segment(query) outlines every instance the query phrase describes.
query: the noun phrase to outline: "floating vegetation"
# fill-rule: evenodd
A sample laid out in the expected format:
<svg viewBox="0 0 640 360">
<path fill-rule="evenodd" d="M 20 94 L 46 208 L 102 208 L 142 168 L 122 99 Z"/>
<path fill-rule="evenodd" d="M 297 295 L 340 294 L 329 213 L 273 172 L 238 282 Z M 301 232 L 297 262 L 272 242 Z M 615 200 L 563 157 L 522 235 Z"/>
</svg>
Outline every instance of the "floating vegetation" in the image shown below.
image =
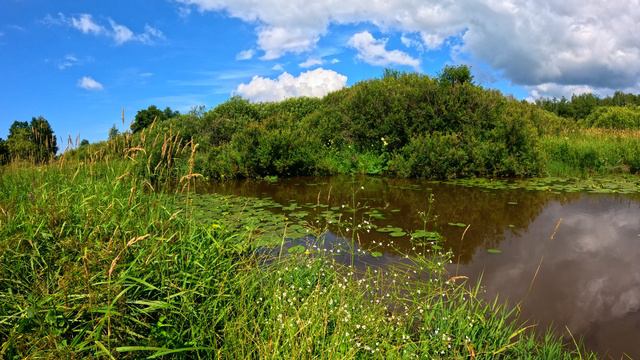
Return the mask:
<svg viewBox="0 0 640 360">
<path fill-rule="evenodd" d="M 402 231 L 395 231 L 388 234 L 392 237 L 402 237 L 406 235 L 406 232 Z"/>
<path fill-rule="evenodd" d="M 487 248 L 487 252 L 491 254 L 500 254 L 503 252 L 499 249 L 493 248 L 489 248 L 488 250 Z"/>
<path fill-rule="evenodd" d="M 424 239 L 429 240 L 438 241 L 442 239 L 442 235 L 437 232 L 421 230 L 418 230 L 410 234 L 413 239 Z"/>
<path fill-rule="evenodd" d="M 510 190 L 521 189 L 535 191 L 566 192 L 584 192 L 608 194 L 629 194 L 640 193 L 640 177 L 629 175 L 621 176 L 616 176 L 585 178 L 562 178 L 554 177 L 523 179 L 524 180 L 507 180 L 476 178 L 450 180 L 446 183 L 469 187 L 478 187 L 493 190 Z"/>
</svg>

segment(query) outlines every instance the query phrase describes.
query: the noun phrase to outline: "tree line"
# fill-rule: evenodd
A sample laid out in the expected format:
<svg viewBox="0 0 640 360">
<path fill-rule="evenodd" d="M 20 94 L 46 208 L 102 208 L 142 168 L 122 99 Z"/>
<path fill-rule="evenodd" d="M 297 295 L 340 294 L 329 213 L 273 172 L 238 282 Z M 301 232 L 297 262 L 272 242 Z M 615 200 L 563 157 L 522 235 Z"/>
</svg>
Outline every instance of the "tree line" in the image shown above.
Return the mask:
<svg viewBox="0 0 640 360">
<path fill-rule="evenodd" d="M 613 95 L 602 98 L 592 93 L 588 93 L 577 95 L 573 95 L 569 100 L 565 97 L 557 98 L 545 98 L 536 100 L 536 105 L 545 110 L 552 112 L 559 116 L 576 120 L 581 120 L 585 119 L 594 112 L 597 108 L 604 107 L 635 107 L 640 106 L 640 95 L 625 93 L 621 91 L 616 91 Z"/>
<path fill-rule="evenodd" d="M 44 117 L 40 116 L 32 118 L 31 122 L 23 121 L 16 121 L 10 126 L 8 136 L 6 140 L 0 138 L 0 164 L 5 164 L 13 160 L 25 160 L 32 161 L 36 163 L 43 163 L 48 161 L 56 155 L 58 149 L 56 137 L 48 121 Z"/>
</svg>

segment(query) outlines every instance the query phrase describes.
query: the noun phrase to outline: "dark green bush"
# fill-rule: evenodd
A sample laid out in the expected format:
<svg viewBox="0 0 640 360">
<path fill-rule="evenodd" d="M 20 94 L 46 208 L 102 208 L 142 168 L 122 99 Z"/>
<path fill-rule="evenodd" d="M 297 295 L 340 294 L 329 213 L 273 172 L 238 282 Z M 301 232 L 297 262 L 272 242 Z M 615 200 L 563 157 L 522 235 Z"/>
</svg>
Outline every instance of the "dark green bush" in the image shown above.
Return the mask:
<svg viewBox="0 0 640 360">
<path fill-rule="evenodd" d="M 344 173 L 391 174 L 432 178 L 446 178 L 466 176 L 525 176 L 538 174 L 542 166 L 540 152 L 537 145 L 539 134 L 558 132 L 563 123 L 558 117 L 530 104 L 505 97 L 498 91 L 488 90 L 474 84 L 467 68 L 453 67 L 445 69 L 439 79 L 419 74 L 387 71 L 381 79 L 368 80 L 330 94 L 322 99 L 300 98 L 274 103 L 253 104 L 236 96 L 203 114 L 184 115 L 158 124 L 145 135 L 153 138 L 154 133 L 165 134 L 171 128 L 185 139 L 193 139 L 203 156 L 199 156 L 196 169 L 206 176 L 217 178 L 279 176 Z"/>
</svg>

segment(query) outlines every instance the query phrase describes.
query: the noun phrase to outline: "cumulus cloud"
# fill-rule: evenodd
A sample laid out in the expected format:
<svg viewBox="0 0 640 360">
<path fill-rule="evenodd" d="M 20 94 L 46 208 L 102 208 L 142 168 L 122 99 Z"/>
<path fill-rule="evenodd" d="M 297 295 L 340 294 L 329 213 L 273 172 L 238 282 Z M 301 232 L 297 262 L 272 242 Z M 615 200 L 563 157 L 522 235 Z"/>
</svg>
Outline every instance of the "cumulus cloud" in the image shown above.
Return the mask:
<svg viewBox="0 0 640 360">
<path fill-rule="evenodd" d="M 313 49 L 332 24 L 348 24 L 369 23 L 386 32 L 398 31 L 417 41 L 427 50 L 438 49 L 450 38 L 457 38 L 455 51 L 464 53 L 500 72 L 516 84 L 528 86 L 551 84 L 558 86 L 589 86 L 595 88 L 618 88 L 637 87 L 640 76 L 640 37 L 636 36 L 640 29 L 640 8 L 635 0 L 604 2 L 600 0 L 467 0 L 453 1 L 425 0 L 349 1 L 327 0 L 311 2 L 304 0 L 176 0 L 183 6 L 194 7 L 201 11 L 221 11 L 231 16 L 257 25 L 258 45 L 265 53 L 264 58 L 274 59 L 286 53 L 300 53 Z"/>
<path fill-rule="evenodd" d="M 347 81 L 347 77 L 334 71 L 320 68 L 301 73 L 297 78 L 286 72 L 282 73 L 278 78 L 272 79 L 259 76 L 254 76 L 250 82 L 245 84 L 240 84 L 236 89 L 235 93 L 253 102 L 267 102 L 280 101 L 288 98 L 305 96 L 308 97 L 322 97 L 331 92 L 339 90 L 346 86 Z"/>
<path fill-rule="evenodd" d="M 86 90 L 92 91 L 96 91 L 103 90 L 103 87 L 104 88 L 102 84 L 91 77 L 87 76 L 85 76 L 78 80 L 77 85 L 79 87 Z"/>
<path fill-rule="evenodd" d="M 130 42 L 138 42 L 144 44 L 152 44 L 157 41 L 165 39 L 165 37 L 161 30 L 147 24 L 144 28 L 144 32 L 136 33 L 126 26 L 118 23 L 110 18 L 108 19 L 109 27 L 105 26 L 94 20 L 92 14 L 82 14 L 75 16 L 67 16 L 62 13 L 58 13 L 56 17 L 48 15 L 43 19 L 43 23 L 50 25 L 59 25 L 68 26 L 77 30 L 84 34 L 99 36 L 105 36 L 110 38 L 114 41 L 116 45 L 121 45 Z"/>
<path fill-rule="evenodd" d="M 386 47 L 387 39 L 376 39 L 367 30 L 356 34 L 351 37 L 348 43 L 348 45 L 356 49 L 358 53 L 357 57 L 367 63 L 379 66 L 397 65 L 410 66 L 419 71 L 420 61 L 412 57 L 408 54 L 399 50 L 387 50 Z"/>
<path fill-rule="evenodd" d="M 253 58 L 255 54 L 255 51 L 252 49 L 248 49 L 246 50 L 240 51 L 236 56 L 236 60 L 249 60 Z"/>
</svg>

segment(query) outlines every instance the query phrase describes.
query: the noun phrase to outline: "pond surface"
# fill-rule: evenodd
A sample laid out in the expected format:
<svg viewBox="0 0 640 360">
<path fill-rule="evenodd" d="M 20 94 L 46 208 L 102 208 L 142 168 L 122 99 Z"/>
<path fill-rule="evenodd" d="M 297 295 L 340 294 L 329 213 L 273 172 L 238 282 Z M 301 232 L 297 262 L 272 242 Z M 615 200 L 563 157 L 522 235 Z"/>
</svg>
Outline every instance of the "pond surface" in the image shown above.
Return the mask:
<svg viewBox="0 0 640 360">
<path fill-rule="evenodd" d="M 409 234 L 425 227 L 423 213 L 429 213 L 429 196 L 435 198 L 429 214 L 437 216 L 427 223 L 427 231 L 436 231 L 444 237 L 442 247 L 453 252 L 454 263 L 447 265 L 450 274 L 467 276 L 474 282 L 481 279 L 487 300 L 499 298 L 521 308 L 521 318 L 543 329 L 552 325 L 560 335 L 568 336 L 568 328 L 576 338 L 581 337 L 588 348 L 607 358 L 619 358 L 625 354 L 633 358 L 640 358 L 640 201 L 638 196 L 576 193 L 557 193 L 521 190 L 490 190 L 411 180 L 372 178 L 331 177 L 327 178 L 296 178 L 280 180 L 274 183 L 249 181 L 242 181 L 214 184 L 200 191 L 256 197 L 267 197 L 281 204 L 323 204 L 323 209 L 337 209 L 362 208 L 356 218 L 363 219 L 372 214 L 378 227 L 389 225 Z M 415 252 L 413 243 L 397 229 L 395 238 L 385 232 L 360 230 L 358 234 L 359 247 L 384 254 L 376 262 L 381 265 L 402 259 L 399 254 Z"/>
</svg>

